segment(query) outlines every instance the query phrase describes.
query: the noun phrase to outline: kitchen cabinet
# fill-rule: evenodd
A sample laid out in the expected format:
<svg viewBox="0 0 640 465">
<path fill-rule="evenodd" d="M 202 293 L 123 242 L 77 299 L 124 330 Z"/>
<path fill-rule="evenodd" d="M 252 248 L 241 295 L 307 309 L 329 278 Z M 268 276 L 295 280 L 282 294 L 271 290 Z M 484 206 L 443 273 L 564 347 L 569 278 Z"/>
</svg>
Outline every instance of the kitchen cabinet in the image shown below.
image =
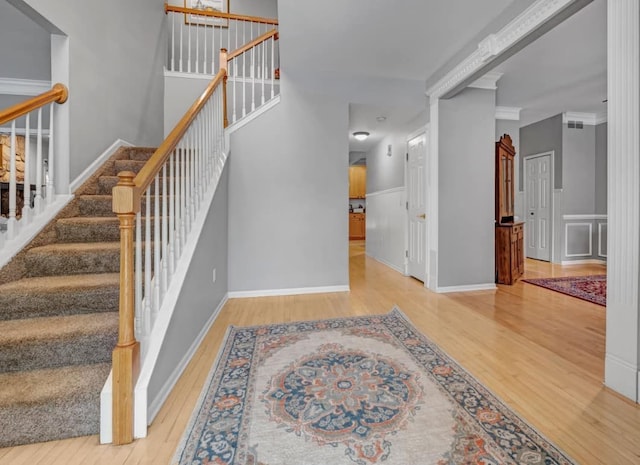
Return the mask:
<svg viewBox="0 0 640 465">
<path fill-rule="evenodd" d="M 356 240 L 360 240 L 365 239 L 366 233 L 366 213 L 349 213 L 349 239 Z"/>
<path fill-rule="evenodd" d="M 349 198 L 360 198 L 364 199 L 366 195 L 366 166 L 349 166 Z"/>
</svg>

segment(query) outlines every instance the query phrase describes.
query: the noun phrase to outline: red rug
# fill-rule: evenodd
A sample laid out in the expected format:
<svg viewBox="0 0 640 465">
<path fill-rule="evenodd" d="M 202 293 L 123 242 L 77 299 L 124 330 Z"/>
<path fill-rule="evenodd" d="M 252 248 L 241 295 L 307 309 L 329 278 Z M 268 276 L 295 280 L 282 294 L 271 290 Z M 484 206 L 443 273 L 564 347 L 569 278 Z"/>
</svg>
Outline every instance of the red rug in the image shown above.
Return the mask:
<svg viewBox="0 0 640 465">
<path fill-rule="evenodd" d="M 558 278 L 524 279 L 523 281 L 529 283 L 588 301 L 599 305 L 606 306 L 606 275 L 591 275 L 587 276 L 565 277 Z"/>
</svg>

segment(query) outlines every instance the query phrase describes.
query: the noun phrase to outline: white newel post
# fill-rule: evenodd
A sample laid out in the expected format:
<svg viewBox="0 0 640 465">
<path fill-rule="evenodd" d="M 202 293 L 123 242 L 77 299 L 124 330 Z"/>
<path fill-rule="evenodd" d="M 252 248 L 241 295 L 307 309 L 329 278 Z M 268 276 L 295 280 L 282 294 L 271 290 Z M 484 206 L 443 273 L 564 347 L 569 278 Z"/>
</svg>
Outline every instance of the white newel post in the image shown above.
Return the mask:
<svg viewBox="0 0 640 465">
<path fill-rule="evenodd" d="M 638 402 L 640 344 L 640 303 L 638 290 L 640 274 L 640 51 L 640 2 L 636 0 L 608 0 L 608 22 L 607 26 L 608 44 L 608 209 L 608 241 L 605 385 L 631 399 Z"/>
</svg>

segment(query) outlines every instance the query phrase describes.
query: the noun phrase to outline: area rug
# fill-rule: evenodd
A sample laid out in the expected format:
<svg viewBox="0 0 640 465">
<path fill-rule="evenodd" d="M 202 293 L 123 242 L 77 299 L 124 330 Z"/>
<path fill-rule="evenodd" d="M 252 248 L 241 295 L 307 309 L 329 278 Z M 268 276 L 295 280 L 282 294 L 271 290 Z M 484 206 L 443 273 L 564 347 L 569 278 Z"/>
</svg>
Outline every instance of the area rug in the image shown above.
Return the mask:
<svg viewBox="0 0 640 465">
<path fill-rule="evenodd" d="M 536 464 L 574 464 L 571 459 L 514 413 L 432 342 L 416 330 L 399 309 L 395 308 L 387 315 L 336 319 L 250 327 L 230 327 L 217 361 L 211 372 L 183 440 L 173 460 L 172 464 L 261 465 L 355 465 Z"/>
<path fill-rule="evenodd" d="M 525 279 L 522 281 L 546 288 L 604 306 L 606 306 L 606 275 L 590 275 L 584 276 L 552 278 L 530 279 Z"/>
</svg>

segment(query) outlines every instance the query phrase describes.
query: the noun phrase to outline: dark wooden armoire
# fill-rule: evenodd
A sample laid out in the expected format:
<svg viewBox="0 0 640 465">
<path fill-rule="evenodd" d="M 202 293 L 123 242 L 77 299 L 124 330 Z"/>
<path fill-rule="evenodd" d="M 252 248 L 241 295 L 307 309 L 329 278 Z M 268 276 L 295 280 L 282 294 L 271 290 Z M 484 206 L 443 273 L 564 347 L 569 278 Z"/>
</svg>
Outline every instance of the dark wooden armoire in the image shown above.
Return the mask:
<svg viewBox="0 0 640 465">
<path fill-rule="evenodd" d="M 495 145 L 495 247 L 496 283 L 512 285 L 524 272 L 524 223 L 520 221 L 514 221 L 514 166 L 515 149 L 510 136 L 505 133 Z"/>
</svg>

